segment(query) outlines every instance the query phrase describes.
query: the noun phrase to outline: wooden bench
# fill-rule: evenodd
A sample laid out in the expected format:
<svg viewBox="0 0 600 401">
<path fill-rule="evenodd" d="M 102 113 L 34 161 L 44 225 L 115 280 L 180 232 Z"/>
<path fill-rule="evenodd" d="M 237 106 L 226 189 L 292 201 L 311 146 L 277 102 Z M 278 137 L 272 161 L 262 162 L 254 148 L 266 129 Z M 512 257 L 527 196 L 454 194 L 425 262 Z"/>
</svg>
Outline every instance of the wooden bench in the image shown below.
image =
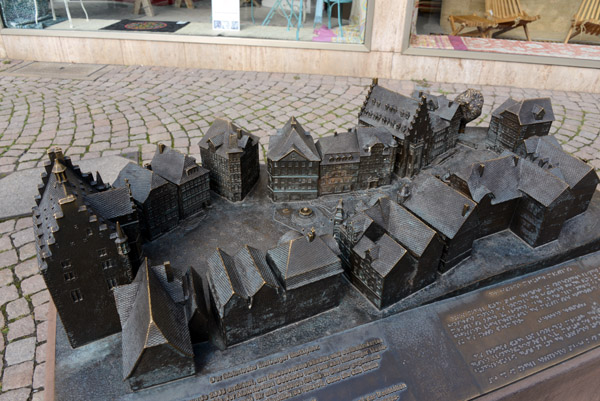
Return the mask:
<svg viewBox="0 0 600 401">
<path fill-rule="evenodd" d="M 453 32 L 452 35 L 457 35 L 466 27 L 477 29 L 462 35 L 466 36 L 474 36 L 478 34 L 482 37 L 494 37 L 519 27 L 523 27 L 528 41 L 531 41 L 527 26 L 528 23 L 538 20 L 540 16 L 529 16 L 522 8 L 519 0 L 485 0 L 486 15 L 483 17 L 477 15 L 451 16 L 449 18 Z"/>
<path fill-rule="evenodd" d="M 564 43 L 566 44 L 572 38 L 582 33 L 596 35 L 600 35 L 600 0 L 583 0 L 577 12 L 573 17 L 572 24 Z"/>
</svg>

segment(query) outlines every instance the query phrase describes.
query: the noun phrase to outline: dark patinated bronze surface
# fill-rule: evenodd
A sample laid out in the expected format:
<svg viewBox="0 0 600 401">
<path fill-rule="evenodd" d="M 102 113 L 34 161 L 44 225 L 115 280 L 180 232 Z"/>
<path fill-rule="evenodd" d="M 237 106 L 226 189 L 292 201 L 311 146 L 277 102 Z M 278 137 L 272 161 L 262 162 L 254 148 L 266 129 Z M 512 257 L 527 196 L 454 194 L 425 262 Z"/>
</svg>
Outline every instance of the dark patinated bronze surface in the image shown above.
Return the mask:
<svg viewBox="0 0 600 401">
<path fill-rule="evenodd" d="M 513 280 L 451 299 L 431 304 L 331 335 L 326 322 L 337 323 L 345 310 L 341 307 L 222 351 L 206 343 L 196 347 L 196 365 L 201 368 L 196 376 L 133 393 L 119 377 L 120 336 L 116 335 L 74 350 L 70 348 L 61 328 L 57 332 L 56 398 L 62 400 L 110 400 L 311 400 L 328 401 L 351 400 L 456 400 L 469 399 L 487 393 L 581 354 L 599 346 L 600 253 L 596 253 Z M 323 337 L 306 342 L 316 331 Z"/>
</svg>

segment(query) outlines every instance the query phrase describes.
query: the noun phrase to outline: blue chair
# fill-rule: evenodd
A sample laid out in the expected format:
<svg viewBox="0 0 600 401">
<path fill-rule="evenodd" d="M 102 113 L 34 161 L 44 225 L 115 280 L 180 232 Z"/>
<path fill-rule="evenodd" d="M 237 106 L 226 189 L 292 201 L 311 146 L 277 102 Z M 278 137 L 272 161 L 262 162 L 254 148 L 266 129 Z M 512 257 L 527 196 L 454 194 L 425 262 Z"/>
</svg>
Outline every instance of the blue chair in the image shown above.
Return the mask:
<svg viewBox="0 0 600 401">
<path fill-rule="evenodd" d="M 325 0 L 323 1 L 327 4 L 328 10 L 327 9 L 328 15 L 328 28 L 331 29 L 331 15 L 334 4 L 338 6 L 338 23 L 340 30 L 340 37 L 343 37 L 342 21 L 341 14 L 341 4 L 344 3 L 352 3 L 352 0 Z"/>
</svg>

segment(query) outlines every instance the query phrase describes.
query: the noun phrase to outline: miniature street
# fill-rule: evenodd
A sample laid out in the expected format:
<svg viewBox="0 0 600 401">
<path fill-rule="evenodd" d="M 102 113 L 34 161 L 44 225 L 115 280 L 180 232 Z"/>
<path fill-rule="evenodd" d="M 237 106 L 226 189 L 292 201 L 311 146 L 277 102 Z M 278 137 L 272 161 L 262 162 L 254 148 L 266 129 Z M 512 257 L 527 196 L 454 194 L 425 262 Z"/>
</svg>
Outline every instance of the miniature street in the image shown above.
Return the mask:
<svg viewBox="0 0 600 401">
<path fill-rule="evenodd" d="M 200 160 L 199 142 L 216 117 L 228 118 L 260 138 L 260 161 L 265 162 L 269 137 L 293 115 L 316 139 L 349 129 L 356 125 L 358 112 L 365 98 L 372 79 L 326 76 L 141 67 L 104 66 L 94 80 L 9 76 L 1 73 L 23 62 L 12 60 L 0 61 L 0 179 L 16 171 L 42 166 L 47 157 L 47 148 L 58 146 L 76 163 L 80 160 L 123 154 L 142 163 L 151 161 L 159 141 Z M 0 322 L 2 337 L 0 341 L 0 400 L 44 400 L 47 321 L 49 295 L 38 269 L 31 216 L 6 220 L 0 216 Z M 520 98 L 550 97 L 556 120 L 550 132 L 560 141 L 564 150 L 586 161 L 599 172 L 600 168 L 600 94 L 544 91 L 490 86 L 476 87 L 485 98 L 482 115 L 469 125 L 488 126 L 492 112 L 509 97 Z M 417 89 L 454 98 L 469 87 L 461 84 L 380 80 L 380 84 L 406 95 Z"/>
</svg>

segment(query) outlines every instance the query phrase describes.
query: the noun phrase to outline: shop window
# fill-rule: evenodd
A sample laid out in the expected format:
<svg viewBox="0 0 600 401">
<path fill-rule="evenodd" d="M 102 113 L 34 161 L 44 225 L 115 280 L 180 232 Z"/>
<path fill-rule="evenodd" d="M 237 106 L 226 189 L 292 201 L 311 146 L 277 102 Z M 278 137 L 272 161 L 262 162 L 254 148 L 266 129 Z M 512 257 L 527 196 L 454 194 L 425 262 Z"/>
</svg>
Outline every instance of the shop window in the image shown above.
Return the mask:
<svg viewBox="0 0 600 401">
<path fill-rule="evenodd" d="M 484 0 L 434 0 L 430 1 L 415 1 L 413 16 L 411 25 L 410 48 L 449 50 L 473 52 L 488 52 L 532 56 L 547 56 L 577 59 L 600 60 L 600 37 L 587 33 L 592 31 L 584 29 L 579 33 L 577 17 L 581 11 L 598 14 L 600 9 L 598 2 L 586 9 L 585 4 L 594 3 L 587 0 L 578 0 L 554 2 L 543 0 L 505 0 L 493 2 Z M 521 13 L 510 12 L 506 10 L 517 10 L 521 8 Z"/>
<path fill-rule="evenodd" d="M 134 0 L 110 0 L 94 1 L 30 0 L 8 1 L 0 1 L 0 9 L 5 27 L 71 31 L 157 33 L 181 36 L 222 36 L 281 40 L 364 44 L 368 10 L 367 2 L 372 0 L 346 0 L 325 2 L 317 9 L 315 0 L 291 1 L 267 0 L 193 0 L 182 2 L 181 8 L 174 7 L 175 0 L 142 0 L 140 15 L 133 14 Z M 328 17 L 328 4 L 332 4 L 331 18 Z M 54 12 L 50 6 L 51 1 L 54 7 Z"/>
</svg>

